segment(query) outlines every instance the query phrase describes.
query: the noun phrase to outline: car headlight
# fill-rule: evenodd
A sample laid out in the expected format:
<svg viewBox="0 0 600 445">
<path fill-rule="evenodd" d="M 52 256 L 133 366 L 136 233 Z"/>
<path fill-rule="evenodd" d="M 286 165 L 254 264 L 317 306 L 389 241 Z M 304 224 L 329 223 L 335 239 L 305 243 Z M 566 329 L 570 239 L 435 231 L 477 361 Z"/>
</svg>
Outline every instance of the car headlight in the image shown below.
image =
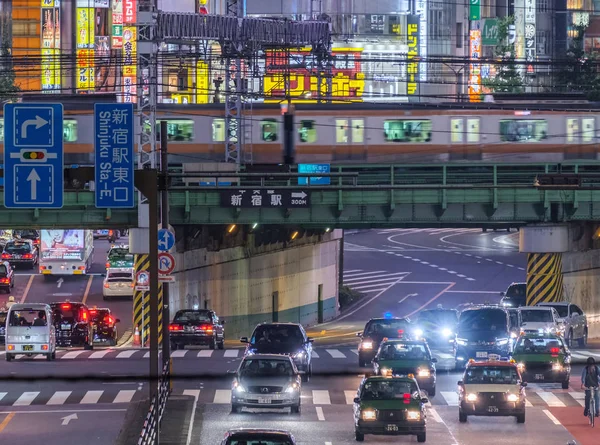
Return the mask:
<svg viewBox="0 0 600 445">
<path fill-rule="evenodd" d="M 430 377 L 431 373 L 429 369 L 418 369 L 418 377 Z"/>
<path fill-rule="evenodd" d="M 371 350 L 373 347 L 373 343 L 370 341 L 363 341 L 361 344 L 361 349 L 367 350 Z"/>
<path fill-rule="evenodd" d="M 519 400 L 519 396 L 515 394 L 508 394 L 507 399 L 508 402 L 518 402 Z"/>
<path fill-rule="evenodd" d="M 392 372 L 392 370 L 388 368 L 381 368 L 380 371 L 381 376 L 387 377 L 385 376 L 391 376 Z"/>
<path fill-rule="evenodd" d="M 421 417 L 421 413 L 418 411 L 407 411 L 407 420 L 420 420 Z"/>
<path fill-rule="evenodd" d="M 518 366 L 517 364 L 519 370 L 521 370 L 525 369 L 525 364 L 521 362 L 522 363 L 518 363 Z"/>
<path fill-rule="evenodd" d="M 286 393 L 292 393 L 296 392 L 299 388 L 299 386 L 298 384 L 294 382 L 289 385 L 288 386 L 285 390 Z"/>
<path fill-rule="evenodd" d="M 472 402 L 474 402 L 478 399 L 477 394 L 472 393 L 468 393 L 466 397 L 467 401 Z"/>
<path fill-rule="evenodd" d="M 419 328 L 418 328 L 413 331 L 415 336 L 418 337 L 422 337 L 423 335 L 423 330 Z"/>
<path fill-rule="evenodd" d="M 362 419 L 367 421 L 370 420 L 376 420 L 377 414 L 376 410 L 368 409 L 369 410 L 365 410 L 361 411 L 361 415 Z"/>
<path fill-rule="evenodd" d="M 452 330 L 451 330 L 447 328 L 443 328 L 441 332 L 444 337 L 450 337 L 452 334 Z"/>
<path fill-rule="evenodd" d="M 510 334 L 510 338 L 515 339 L 513 338 L 517 338 L 517 334 L 515 332 L 511 332 Z"/>
<path fill-rule="evenodd" d="M 552 368 L 553 371 L 561 371 L 563 370 L 563 366 L 559 363 L 553 363 Z"/>
<path fill-rule="evenodd" d="M 236 380 L 233 385 L 235 392 L 240 393 L 246 392 L 245 388 L 238 382 Z"/>
<path fill-rule="evenodd" d="M 498 346 L 504 346 L 508 344 L 509 343 L 509 339 L 507 338 L 501 338 L 496 340 Z"/>
<path fill-rule="evenodd" d="M 456 340 L 457 344 L 462 346 L 466 346 L 468 342 L 466 339 L 458 338 Z"/>
<path fill-rule="evenodd" d="M 305 353 L 304 351 L 301 351 L 297 352 L 294 356 L 295 359 L 303 359 L 305 357 Z"/>
</svg>

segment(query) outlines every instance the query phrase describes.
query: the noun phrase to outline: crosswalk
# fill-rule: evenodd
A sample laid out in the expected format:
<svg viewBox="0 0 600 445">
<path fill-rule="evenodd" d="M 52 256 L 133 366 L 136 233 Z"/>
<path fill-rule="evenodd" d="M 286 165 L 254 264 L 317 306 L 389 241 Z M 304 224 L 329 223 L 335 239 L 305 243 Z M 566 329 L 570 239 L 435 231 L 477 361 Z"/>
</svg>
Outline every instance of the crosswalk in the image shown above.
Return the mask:
<svg viewBox="0 0 600 445">
<path fill-rule="evenodd" d="M 16 391 L 0 392 L 0 407 L 17 407 L 38 406 L 43 405 L 50 406 L 73 405 L 118 404 L 129 404 L 139 392 L 141 397 L 142 390 L 97 390 L 53 391 L 41 390 L 43 391 L 30 391 L 20 392 Z"/>
<path fill-rule="evenodd" d="M 410 272 L 391 272 L 383 270 L 369 271 L 366 272 L 362 270 L 356 269 L 354 270 L 344 270 L 343 275 L 343 281 L 344 285 L 349 287 L 354 290 L 363 293 L 375 293 L 384 291 L 405 278 Z"/>
</svg>

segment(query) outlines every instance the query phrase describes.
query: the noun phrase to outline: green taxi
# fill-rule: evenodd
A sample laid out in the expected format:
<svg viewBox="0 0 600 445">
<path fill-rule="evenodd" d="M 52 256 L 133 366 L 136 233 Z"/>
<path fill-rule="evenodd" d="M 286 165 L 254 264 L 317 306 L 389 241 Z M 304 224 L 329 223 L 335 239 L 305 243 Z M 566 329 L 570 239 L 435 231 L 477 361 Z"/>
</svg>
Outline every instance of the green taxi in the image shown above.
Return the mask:
<svg viewBox="0 0 600 445">
<path fill-rule="evenodd" d="M 353 405 L 355 432 L 355 441 L 364 441 L 365 434 L 380 435 L 416 435 L 419 443 L 426 442 L 426 414 L 425 405 L 429 400 L 421 396 L 418 384 L 412 375 L 405 377 L 392 377 L 374 376 L 365 378 L 361 383 Z"/>
<path fill-rule="evenodd" d="M 560 383 L 563 389 L 568 389 L 571 370 L 571 354 L 562 337 L 557 335 L 545 333 L 528 333 L 520 336 L 515 345 L 512 356 L 516 363 L 522 376 L 524 381 L 539 383 Z"/>
<path fill-rule="evenodd" d="M 106 269 L 113 268 L 134 268 L 134 255 L 129 252 L 129 246 L 125 245 L 119 246 L 112 246 L 108 252 L 106 264 Z"/>
<path fill-rule="evenodd" d="M 436 367 L 437 359 L 433 357 L 426 341 L 425 340 L 405 341 L 398 339 L 383 340 L 373 362 L 373 366 L 374 374 L 383 376 L 404 375 L 413 374 L 418 382 L 419 388 L 426 391 L 429 397 L 434 397 L 436 392 Z"/>
</svg>

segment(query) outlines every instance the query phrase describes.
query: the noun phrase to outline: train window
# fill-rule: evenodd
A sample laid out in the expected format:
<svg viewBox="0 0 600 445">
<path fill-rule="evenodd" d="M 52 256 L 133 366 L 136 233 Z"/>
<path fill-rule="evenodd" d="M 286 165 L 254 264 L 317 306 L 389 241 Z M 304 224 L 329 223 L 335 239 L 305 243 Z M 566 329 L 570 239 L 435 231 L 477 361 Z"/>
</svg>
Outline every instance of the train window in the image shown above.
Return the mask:
<svg viewBox="0 0 600 445">
<path fill-rule="evenodd" d="M 464 120 L 461 118 L 455 118 L 451 120 L 451 143 L 463 143 L 464 124 Z"/>
<path fill-rule="evenodd" d="M 469 118 L 467 121 L 467 143 L 478 143 L 480 139 L 480 118 Z"/>
<path fill-rule="evenodd" d="M 431 130 L 431 120 L 386 120 L 384 123 L 384 136 L 386 141 L 393 142 L 430 142 L 432 133 Z"/>
<path fill-rule="evenodd" d="M 73 119 L 64 119 L 63 124 L 63 140 L 66 142 L 77 142 L 77 121 Z"/>
<path fill-rule="evenodd" d="M 194 136 L 194 121 L 186 119 L 176 120 L 167 119 L 167 133 L 168 141 L 182 142 L 183 141 L 192 141 Z"/>
<path fill-rule="evenodd" d="M 355 143 L 364 143 L 364 119 L 353 119 L 352 122 L 352 142 Z"/>
<path fill-rule="evenodd" d="M 595 118 L 582 118 L 582 138 L 583 142 L 591 142 L 594 140 L 595 124 Z"/>
<path fill-rule="evenodd" d="M 348 120 L 346 119 L 336 119 L 336 143 L 348 143 Z"/>
<path fill-rule="evenodd" d="M 500 140 L 506 142 L 538 142 L 547 138 L 548 124 L 546 120 L 533 120 L 512 119 L 508 120 L 500 120 Z"/>
<path fill-rule="evenodd" d="M 567 134 L 567 142 L 573 143 L 577 143 L 579 140 L 579 118 L 567 118 L 566 122 L 567 126 L 566 132 Z"/>
<path fill-rule="evenodd" d="M 307 143 L 316 143 L 317 139 L 316 121 L 312 120 L 300 120 L 300 126 L 298 130 L 299 138 L 300 142 Z"/>
<path fill-rule="evenodd" d="M 278 137 L 277 132 L 278 134 L 278 125 L 276 119 L 263 119 L 261 122 L 261 140 L 268 142 L 273 142 L 277 141 Z"/>
<path fill-rule="evenodd" d="M 212 120 L 212 138 L 213 142 L 225 142 L 225 120 L 223 119 L 217 118 Z"/>
</svg>

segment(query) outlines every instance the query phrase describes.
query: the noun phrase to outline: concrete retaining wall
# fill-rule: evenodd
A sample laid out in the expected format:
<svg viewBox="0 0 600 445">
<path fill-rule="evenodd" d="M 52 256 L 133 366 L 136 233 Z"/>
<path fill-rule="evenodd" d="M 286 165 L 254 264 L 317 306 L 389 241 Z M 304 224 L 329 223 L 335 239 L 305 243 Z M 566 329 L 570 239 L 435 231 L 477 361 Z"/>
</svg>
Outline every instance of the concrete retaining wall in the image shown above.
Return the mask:
<svg viewBox="0 0 600 445">
<path fill-rule="evenodd" d="M 573 302 L 582 308 L 588 317 L 589 329 L 589 337 L 594 338 L 600 338 L 600 250 L 590 250 L 583 252 L 568 252 L 562 254 L 563 282 L 563 296 L 565 300 Z"/>
<path fill-rule="evenodd" d="M 226 338 L 249 336 L 257 323 L 268 321 L 283 321 L 298 322 L 308 326 L 318 323 L 318 305 L 319 285 L 322 285 L 323 321 L 332 320 L 338 313 L 338 262 L 341 238 L 341 231 L 335 231 L 325 235 L 322 242 L 257 254 L 252 253 L 241 247 L 212 252 L 202 248 L 176 255 L 177 270 L 175 274 L 176 282 L 170 285 L 170 296 L 171 314 L 180 309 L 191 308 L 195 304 L 215 310 L 220 317 L 226 321 Z"/>
</svg>

